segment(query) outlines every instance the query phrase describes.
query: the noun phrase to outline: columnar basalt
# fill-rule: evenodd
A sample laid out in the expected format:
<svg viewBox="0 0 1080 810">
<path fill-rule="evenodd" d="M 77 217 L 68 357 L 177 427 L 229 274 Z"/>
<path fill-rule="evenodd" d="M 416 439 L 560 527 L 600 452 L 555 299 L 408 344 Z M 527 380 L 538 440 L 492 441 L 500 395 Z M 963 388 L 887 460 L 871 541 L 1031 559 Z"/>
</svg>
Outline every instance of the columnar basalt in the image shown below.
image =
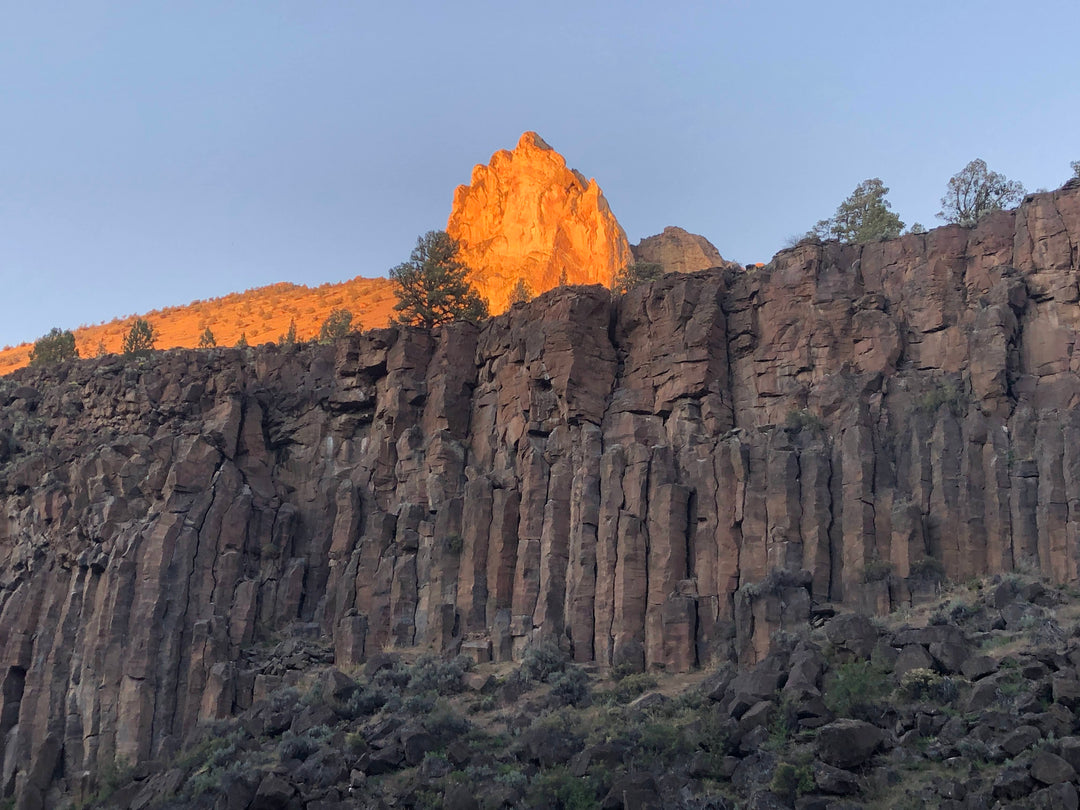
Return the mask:
<svg viewBox="0 0 1080 810">
<path fill-rule="evenodd" d="M 876 613 L 925 597 L 938 568 L 953 579 L 1029 566 L 1060 582 L 1080 579 L 1080 463 L 1067 451 L 1079 442 L 1080 183 L 985 218 L 973 230 L 953 226 L 868 246 L 806 245 L 781 253 L 764 270 L 674 274 L 615 299 L 601 287 L 560 288 L 485 324 L 376 330 L 326 346 L 170 352 L 131 362 L 114 357 L 22 371 L 0 381 L 0 755 L 3 792 L 41 799 L 52 785 L 113 763 L 168 757 L 197 724 L 246 707 L 273 684 L 273 674 L 244 664 L 248 645 L 288 632 L 318 635 L 332 641 L 338 665 L 356 663 L 389 646 L 420 646 L 506 660 L 543 636 L 557 639 L 580 661 L 682 670 L 719 658 L 758 661 L 775 631 L 803 625 L 816 602 L 833 601 Z"/>
</svg>

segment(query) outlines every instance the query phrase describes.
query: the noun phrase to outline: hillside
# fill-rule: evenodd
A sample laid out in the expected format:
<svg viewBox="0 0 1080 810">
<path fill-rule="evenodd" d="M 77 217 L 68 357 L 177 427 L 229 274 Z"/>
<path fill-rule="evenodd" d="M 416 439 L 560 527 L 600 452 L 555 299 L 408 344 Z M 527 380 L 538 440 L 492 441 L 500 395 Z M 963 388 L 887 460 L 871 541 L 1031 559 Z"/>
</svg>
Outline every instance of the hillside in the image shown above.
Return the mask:
<svg viewBox="0 0 1080 810">
<path fill-rule="evenodd" d="M 367 329 L 383 327 L 389 323 L 396 299 L 387 278 L 356 278 L 340 283 L 324 284 L 314 288 L 288 283 L 282 283 L 152 311 L 141 316 L 150 321 L 158 332 L 157 348 L 196 347 L 204 330 L 209 326 L 219 346 L 234 346 L 243 334 L 250 346 L 276 341 L 288 331 L 291 322 L 295 322 L 298 340 L 307 340 L 317 336 L 322 323 L 333 309 L 344 308 L 352 312 L 354 328 Z M 102 324 L 73 328 L 80 357 L 87 358 L 99 355 L 102 345 L 106 353 L 116 353 L 136 316 L 132 315 Z M 31 342 L 0 350 L 0 376 L 27 365 Z"/>
</svg>

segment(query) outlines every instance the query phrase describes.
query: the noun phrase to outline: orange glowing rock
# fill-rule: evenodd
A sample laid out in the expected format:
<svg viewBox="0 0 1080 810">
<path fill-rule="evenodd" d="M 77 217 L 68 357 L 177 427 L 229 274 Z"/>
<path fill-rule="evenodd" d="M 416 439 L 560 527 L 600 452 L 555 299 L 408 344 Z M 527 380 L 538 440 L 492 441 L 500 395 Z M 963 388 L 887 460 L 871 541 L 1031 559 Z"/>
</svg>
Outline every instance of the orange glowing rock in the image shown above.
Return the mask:
<svg viewBox="0 0 1080 810">
<path fill-rule="evenodd" d="M 534 132 L 525 132 L 513 151 L 496 151 L 488 165 L 477 165 L 473 170 L 470 185 L 457 187 L 446 231 L 462 245 L 460 257 L 472 270 L 472 283 L 488 301 L 493 315 L 508 309 L 510 293 L 521 278 L 535 295 L 561 284 L 611 284 L 615 272 L 633 261 L 625 233 L 615 218 L 596 181 L 568 168 L 565 159 Z"/>
</svg>

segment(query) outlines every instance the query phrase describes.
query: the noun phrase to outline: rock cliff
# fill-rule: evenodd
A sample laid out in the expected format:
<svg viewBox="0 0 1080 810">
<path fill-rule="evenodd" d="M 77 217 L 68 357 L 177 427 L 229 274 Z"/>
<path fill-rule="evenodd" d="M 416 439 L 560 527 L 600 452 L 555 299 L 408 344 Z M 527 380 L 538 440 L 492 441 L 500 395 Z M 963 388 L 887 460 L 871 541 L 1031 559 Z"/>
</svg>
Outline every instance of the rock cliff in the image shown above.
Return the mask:
<svg viewBox="0 0 1080 810">
<path fill-rule="evenodd" d="M 564 158 L 533 132 L 525 132 L 514 150 L 496 152 L 487 165 L 474 166 L 470 185 L 457 187 L 446 231 L 462 244 L 461 259 L 474 270 L 472 281 L 490 305 L 492 313 L 501 313 L 508 307 L 511 291 L 522 278 L 536 295 L 557 286 L 563 276 L 567 284 L 599 284 L 610 286 L 614 273 L 631 261 L 630 245 L 596 182 L 567 167 Z"/>
<path fill-rule="evenodd" d="M 0 383 L 0 787 L 26 807 L 41 807 L 50 787 L 99 772 L 120 757 L 130 762 L 167 758 L 199 723 L 244 709 L 278 683 L 275 669 L 247 654 L 261 642 L 291 634 L 331 638 L 339 667 L 390 647 L 423 646 L 505 661 L 542 636 L 557 639 L 580 661 L 682 670 L 719 658 L 759 661 L 776 631 L 805 624 L 814 602 L 839 602 L 872 613 L 919 601 L 933 591 L 935 579 L 1028 567 L 1063 583 L 1080 580 L 1080 464 L 1066 449 L 1079 443 L 1080 183 L 980 221 L 871 245 L 807 244 L 781 253 L 763 270 L 672 274 L 615 300 L 601 287 L 560 288 L 481 326 L 374 330 L 328 347 L 176 350 L 129 362 L 114 357 L 17 372 Z"/>
</svg>

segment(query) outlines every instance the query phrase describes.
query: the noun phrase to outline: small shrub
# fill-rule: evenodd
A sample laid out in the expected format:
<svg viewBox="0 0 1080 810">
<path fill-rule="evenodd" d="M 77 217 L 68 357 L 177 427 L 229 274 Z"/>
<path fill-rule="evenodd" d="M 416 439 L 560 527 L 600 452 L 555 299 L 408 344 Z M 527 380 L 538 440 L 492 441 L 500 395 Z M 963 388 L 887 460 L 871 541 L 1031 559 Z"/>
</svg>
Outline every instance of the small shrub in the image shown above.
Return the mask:
<svg viewBox="0 0 1080 810">
<path fill-rule="evenodd" d="M 530 647 L 523 656 L 521 665 L 515 674 L 526 683 L 538 683 L 546 681 L 550 675 L 565 670 L 567 663 L 567 656 L 553 640 L 545 638 L 541 642 Z"/>
<path fill-rule="evenodd" d="M 325 726 L 316 726 L 299 735 L 289 730 L 285 731 L 278 745 L 278 757 L 283 762 L 291 759 L 304 760 L 317 751 L 321 745 L 330 735 L 329 729 Z"/>
<path fill-rule="evenodd" d="M 461 554 L 464 546 L 464 540 L 460 534 L 453 533 L 445 537 L 443 542 L 444 548 L 449 554 L 457 555 Z"/>
<path fill-rule="evenodd" d="M 807 409 L 798 409 L 789 412 L 785 420 L 785 428 L 791 432 L 799 432 L 805 430 L 817 433 L 821 433 L 825 431 L 826 426 L 821 418 Z"/>
<path fill-rule="evenodd" d="M 463 675 L 472 668 L 473 662 L 468 657 L 459 655 L 450 661 L 445 661 L 429 654 L 419 659 L 413 667 L 407 686 L 408 691 L 417 693 L 434 692 L 441 696 L 445 696 L 460 693 L 464 688 Z"/>
<path fill-rule="evenodd" d="M 881 581 L 885 581 L 891 578 L 894 571 L 894 566 L 890 562 L 878 559 L 872 559 L 865 564 L 864 569 L 864 582 L 868 583 Z"/>
<path fill-rule="evenodd" d="M 943 581 L 945 578 L 945 571 L 943 563 L 938 559 L 930 557 L 923 557 L 911 563 L 909 569 L 909 578 L 914 579 L 938 581 Z"/>
<path fill-rule="evenodd" d="M 943 382 L 924 393 L 916 399 L 915 405 L 916 409 L 925 414 L 933 414 L 943 407 L 947 408 L 954 416 L 962 416 L 967 402 L 966 396 L 952 382 Z"/>
<path fill-rule="evenodd" d="M 625 677 L 616 683 L 612 689 L 607 693 L 607 702 L 611 704 L 627 704 L 650 689 L 655 688 L 658 680 L 650 673 L 637 673 Z"/>
<path fill-rule="evenodd" d="M 739 589 L 739 593 L 751 598 L 756 598 L 767 594 L 780 595 L 785 589 L 793 587 L 806 587 L 808 580 L 807 572 L 773 568 L 765 578 L 758 582 L 742 585 Z"/>
<path fill-rule="evenodd" d="M 527 806 L 551 808 L 551 810 L 592 810 L 599 807 L 594 787 L 586 777 L 575 777 L 566 767 L 556 767 L 538 774 L 528 790 L 526 801 Z"/>
<path fill-rule="evenodd" d="M 687 756 L 691 753 L 691 746 L 682 731 L 671 723 L 655 722 L 647 722 L 641 729 L 639 748 L 645 753 L 656 757 L 663 761 L 668 763 Z"/>
<path fill-rule="evenodd" d="M 816 787 L 812 769 L 809 764 L 797 765 L 787 762 L 782 762 L 776 766 L 770 786 L 772 792 L 790 804 L 799 796 L 812 792 Z"/>
<path fill-rule="evenodd" d="M 588 677 L 584 669 L 579 666 L 569 666 L 565 670 L 551 674 L 547 679 L 552 688 L 550 693 L 563 705 L 579 706 L 587 702 L 590 694 Z"/>
<path fill-rule="evenodd" d="M 471 727 L 469 721 L 458 715 L 446 701 L 439 701 L 428 712 L 424 725 L 431 734 L 442 739 L 451 739 L 467 733 Z"/>
<path fill-rule="evenodd" d="M 382 688 L 370 684 L 352 693 L 341 708 L 341 714 L 349 719 L 373 715 L 385 706 L 391 697 L 392 693 Z"/>
<path fill-rule="evenodd" d="M 424 693 L 418 694 L 410 695 L 403 700 L 402 707 L 406 713 L 414 715 L 423 715 L 427 714 L 433 710 L 435 705 L 435 697 L 434 693 Z"/>
<path fill-rule="evenodd" d="M 865 720 L 872 719 L 876 713 L 876 704 L 888 693 L 888 683 L 885 675 L 868 661 L 855 661 L 840 664 L 830 671 L 826 678 L 823 697 L 827 707 L 839 716 Z"/>
</svg>

